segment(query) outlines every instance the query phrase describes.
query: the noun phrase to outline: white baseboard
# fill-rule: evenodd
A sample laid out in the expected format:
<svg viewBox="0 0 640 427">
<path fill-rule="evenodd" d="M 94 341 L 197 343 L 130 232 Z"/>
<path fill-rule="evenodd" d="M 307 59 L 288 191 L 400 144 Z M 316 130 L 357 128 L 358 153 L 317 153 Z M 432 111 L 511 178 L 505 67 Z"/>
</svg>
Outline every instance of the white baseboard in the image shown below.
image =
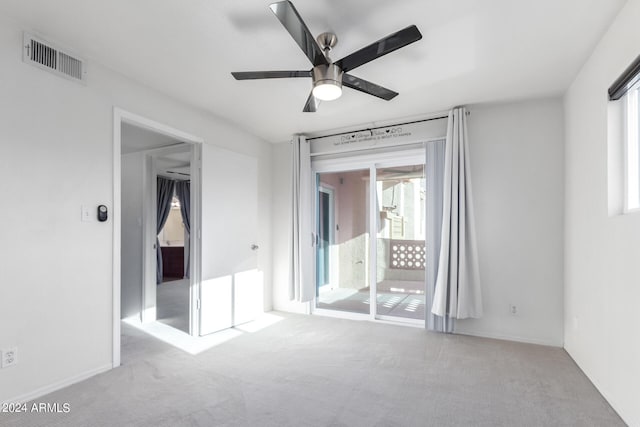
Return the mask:
<svg viewBox="0 0 640 427">
<path fill-rule="evenodd" d="M 507 335 L 497 334 L 478 332 L 458 331 L 454 329 L 454 333 L 458 335 L 465 335 L 477 337 L 511 341 L 540 345 L 563 348 L 563 343 L 560 343 L 543 340 L 533 339 Z"/>
<path fill-rule="evenodd" d="M 69 378 L 48 385 L 2 402 L 0 404 L 17 403 L 25 403 L 61 389 L 82 381 L 89 378 L 112 369 L 112 363 L 99 367 Z"/>
</svg>

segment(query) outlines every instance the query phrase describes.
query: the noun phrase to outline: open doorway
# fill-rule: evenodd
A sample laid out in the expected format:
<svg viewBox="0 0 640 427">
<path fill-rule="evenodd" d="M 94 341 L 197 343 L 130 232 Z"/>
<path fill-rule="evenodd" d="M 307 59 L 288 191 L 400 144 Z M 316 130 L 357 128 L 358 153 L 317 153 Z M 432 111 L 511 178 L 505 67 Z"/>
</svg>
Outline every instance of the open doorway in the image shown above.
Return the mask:
<svg viewBox="0 0 640 427">
<path fill-rule="evenodd" d="M 156 317 L 158 321 L 189 334 L 189 287 L 190 283 L 189 252 L 191 213 L 190 193 L 191 181 L 191 146 L 187 144 L 178 144 L 170 148 L 170 153 L 163 154 L 164 149 L 155 154 L 151 154 L 156 178 L 156 188 L 155 197 L 157 234 L 156 265 Z"/>
<path fill-rule="evenodd" d="M 199 239 L 190 237 L 200 229 L 200 164 L 202 140 L 153 121 L 116 109 L 114 116 L 114 213 L 114 367 L 120 365 L 120 321 L 125 320 L 142 324 L 156 324 L 176 333 L 197 335 L 198 331 L 198 300 L 200 273 L 200 254 Z M 169 191 L 162 191 L 165 182 L 171 183 Z"/>
<path fill-rule="evenodd" d="M 180 211 L 182 204 L 177 196 L 174 194 L 171 199 L 169 213 L 166 222 L 160 231 L 158 237 L 162 253 L 162 278 L 161 283 L 169 283 L 178 281 L 187 277 L 185 269 L 185 245 L 186 237 L 185 222 Z"/>
<path fill-rule="evenodd" d="M 121 260 L 121 319 L 136 317 L 143 322 L 159 321 L 189 334 L 190 303 L 189 258 L 189 235 L 191 219 L 190 194 L 192 145 L 172 137 L 125 122 L 122 126 L 121 147 L 122 152 L 121 167 L 121 208 L 122 220 L 121 239 L 122 243 Z"/>
</svg>

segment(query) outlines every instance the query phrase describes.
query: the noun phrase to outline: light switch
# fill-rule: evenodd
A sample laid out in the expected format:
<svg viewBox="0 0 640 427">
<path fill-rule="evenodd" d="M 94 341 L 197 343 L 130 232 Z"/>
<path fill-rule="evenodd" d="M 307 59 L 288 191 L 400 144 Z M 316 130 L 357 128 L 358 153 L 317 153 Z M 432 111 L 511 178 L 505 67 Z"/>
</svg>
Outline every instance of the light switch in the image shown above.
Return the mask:
<svg viewBox="0 0 640 427">
<path fill-rule="evenodd" d="M 91 222 L 92 220 L 92 211 L 90 207 L 88 206 L 82 205 L 81 208 L 81 218 L 82 222 Z"/>
</svg>

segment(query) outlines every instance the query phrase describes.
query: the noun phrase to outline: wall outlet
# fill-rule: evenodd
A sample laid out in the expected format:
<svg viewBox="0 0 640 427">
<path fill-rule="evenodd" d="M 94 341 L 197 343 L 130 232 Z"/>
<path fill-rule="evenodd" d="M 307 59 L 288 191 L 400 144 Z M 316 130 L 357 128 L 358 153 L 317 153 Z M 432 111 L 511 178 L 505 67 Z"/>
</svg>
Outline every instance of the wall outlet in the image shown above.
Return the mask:
<svg viewBox="0 0 640 427">
<path fill-rule="evenodd" d="M 9 367 L 14 365 L 18 363 L 17 354 L 17 347 L 12 347 L 14 348 L 7 349 L 2 351 L 1 354 L 2 357 L 1 362 L 1 367 L 4 368 Z"/>
<path fill-rule="evenodd" d="M 513 315 L 514 316 L 518 314 L 518 309 L 516 305 L 512 304 L 510 304 L 509 307 L 509 314 Z"/>
</svg>

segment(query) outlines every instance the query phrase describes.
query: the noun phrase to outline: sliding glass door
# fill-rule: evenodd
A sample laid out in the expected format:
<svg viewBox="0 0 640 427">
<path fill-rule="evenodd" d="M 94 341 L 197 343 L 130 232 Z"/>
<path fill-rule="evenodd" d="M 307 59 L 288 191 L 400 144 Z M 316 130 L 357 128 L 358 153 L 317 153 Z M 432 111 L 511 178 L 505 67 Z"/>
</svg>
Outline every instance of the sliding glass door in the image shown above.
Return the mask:
<svg viewBox="0 0 640 427">
<path fill-rule="evenodd" d="M 387 155 L 385 161 L 367 160 L 360 159 L 340 170 L 335 164 L 318 162 L 314 165 L 316 184 L 316 298 L 314 306 L 316 311 L 330 310 L 333 314 L 342 313 L 350 317 L 357 316 L 394 320 L 425 319 L 425 218 L 426 198 L 425 171 L 423 150 L 413 150 L 410 157 L 406 154 L 397 158 Z M 359 165 L 360 169 L 348 169 Z"/>
<path fill-rule="evenodd" d="M 376 286 L 377 316 L 383 318 L 387 316 L 417 319 L 424 319 L 425 292 L 425 263 L 426 259 L 425 244 L 425 197 L 426 193 L 424 164 L 377 168 L 376 177 L 376 192 L 378 213 L 376 267 Z"/>
</svg>

